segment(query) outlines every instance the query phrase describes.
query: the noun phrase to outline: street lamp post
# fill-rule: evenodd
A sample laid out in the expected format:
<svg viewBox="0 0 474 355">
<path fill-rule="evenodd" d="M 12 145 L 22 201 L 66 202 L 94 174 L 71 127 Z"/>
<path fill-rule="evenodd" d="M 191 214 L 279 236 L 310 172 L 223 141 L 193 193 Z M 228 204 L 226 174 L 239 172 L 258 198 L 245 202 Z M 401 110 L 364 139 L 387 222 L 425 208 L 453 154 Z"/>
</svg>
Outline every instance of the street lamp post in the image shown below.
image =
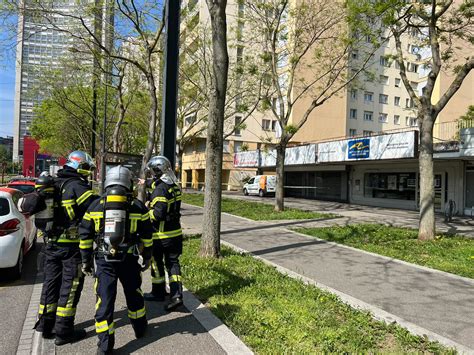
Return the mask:
<svg viewBox="0 0 474 355">
<path fill-rule="evenodd" d="M 177 105 L 178 83 L 179 48 L 180 18 L 180 0 L 166 0 L 166 7 L 165 21 L 166 35 L 165 57 L 163 77 L 162 127 L 161 134 L 161 140 L 162 154 L 170 160 L 172 166 L 175 167 L 176 149 L 176 127 Z"/>
</svg>

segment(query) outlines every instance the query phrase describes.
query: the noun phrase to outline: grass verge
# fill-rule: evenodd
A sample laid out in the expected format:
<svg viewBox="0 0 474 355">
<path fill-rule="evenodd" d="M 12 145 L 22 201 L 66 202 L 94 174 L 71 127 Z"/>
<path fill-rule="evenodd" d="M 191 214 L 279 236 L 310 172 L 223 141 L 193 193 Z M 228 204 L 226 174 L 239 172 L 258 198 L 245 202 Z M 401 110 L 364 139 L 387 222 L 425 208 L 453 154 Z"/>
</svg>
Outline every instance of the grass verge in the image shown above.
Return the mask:
<svg viewBox="0 0 474 355">
<path fill-rule="evenodd" d="M 302 353 L 418 353 L 456 353 L 436 343 L 430 342 L 423 338 L 415 336 L 395 324 L 387 324 L 374 320 L 368 313 L 355 310 L 340 301 L 333 295 L 286 276 L 248 255 L 239 254 L 225 247 L 221 250 L 223 257 L 215 260 L 198 257 L 200 241 L 199 236 L 185 238 L 184 253 L 182 257 L 183 272 L 186 287 L 199 297 L 230 329 L 258 354 Z"/>
<path fill-rule="evenodd" d="M 325 228 L 306 228 L 296 229 L 297 232 L 375 253 L 440 270 L 466 277 L 474 278 L 474 240 L 464 237 L 443 235 L 432 241 L 417 241 L 417 230 L 372 224 L 360 224 L 340 227 L 336 226 Z"/>
<path fill-rule="evenodd" d="M 288 208 L 281 212 L 275 212 L 273 205 L 256 202 L 246 201 L 234 199 L 222 198 L 222 212 L 228 213 L 254 220 L 288 220 L 333 218 L 334 215 Z M 204 203 L 204 195 L 200 194 L 185 193 L 183 196 L 183 202 L 193 205 L 203 207 Z"/>
</svg>

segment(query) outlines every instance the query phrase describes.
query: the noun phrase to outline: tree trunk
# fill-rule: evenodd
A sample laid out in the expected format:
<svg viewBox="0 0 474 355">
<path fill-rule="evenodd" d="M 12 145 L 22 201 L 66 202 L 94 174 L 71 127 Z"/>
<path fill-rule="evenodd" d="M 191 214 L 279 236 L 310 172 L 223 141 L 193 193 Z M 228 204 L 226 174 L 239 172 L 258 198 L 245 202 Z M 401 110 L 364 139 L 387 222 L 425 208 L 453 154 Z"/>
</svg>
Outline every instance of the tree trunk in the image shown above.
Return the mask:
<svg viewBox="0 0 474 355">
<path fill-rule="evenodd" d="M 120 147 L 119 141 L 120 129 L 125 118 L 126 111 L 125 106 L 123 100 L 123 91 L 122 93 L 120 86 L 118 91 L 119 111 L 119 116 L 114 128 L 113 137 L 112 136 L 113 148 L 114 152 L 119 152 L 119 145 Z"/>
<path fill-rule="evenodd" d="M 203 231 L 201 244 L 200 255 L 206 257 L 220 257 L 220 251 L 221 199 L 222 185 L 223 134 L 224 119 L 229 60 L 227 48 L 226 25 L 226 0 L 207 0 L 207 4 L 210 12 L 211 18 L 213 53 L 213 71 L 212 92 L 209 104 L 209 109 L 206 152 L 205 189 L 204 208 Z"/>
<path fill-rule="evenodd" d="M 284 210 L 284 169 L 286 146 L 286 144 L 282 139 L 276 148 L 277 153 L 276 164 L 276 178 L 277 176 L 275 199 L 275 211 L 280 212 Z"/>
<path fill-rule="evenodd" d="M 148 90 L 150 98 L 151 105 L 149 113 L 150 120 L 149 123 L 149 128 L 146 147 L 141 166 L 140 173 L 140 178 L 145 179 L 145 171 L 146 165 L 150 159 L 154 148 L 156 134 L 157 118 L 158 100 L 156 94 L 156 87 L 154 77 L 151 71 L 152 70 L 151 66 L 147 66 L 150 71 L 147 77 L 148 86 Z M 145 184 L 138 186 L 138 198 L 144 203 L 146 198 L 146 193 Z"/>
<path fill-rule="evenodd" d="M 434 199 L 434 175 L 433 152 L 433 141 L 432 137 L 433 125 L 433 118 L 431 112 L 424 112 L 418 116 L 421 123 L 420 130 L 419 167 L 420 177 L 420 221 L 418 239 L 421 240 L 430 240 L 435 238 L 435 222 Z"/>
</svg>

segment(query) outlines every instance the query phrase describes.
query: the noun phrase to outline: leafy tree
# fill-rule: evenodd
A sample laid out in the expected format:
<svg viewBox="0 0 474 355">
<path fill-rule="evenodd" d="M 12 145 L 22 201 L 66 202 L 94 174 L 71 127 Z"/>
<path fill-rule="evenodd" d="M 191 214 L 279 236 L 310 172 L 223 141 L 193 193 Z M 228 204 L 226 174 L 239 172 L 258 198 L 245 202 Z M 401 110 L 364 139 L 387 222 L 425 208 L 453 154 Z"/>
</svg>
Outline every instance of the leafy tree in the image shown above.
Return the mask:
<svg viewBox="0 0 474 355">
<path fill-rule="evenodd" d="M 474 21 L 474 2 L 470 1 L 438 0 L 431 0 L 407 2 L 400 0 L 368 1 L 373 10 L 381 14 L 382 23 L 389 29 L 395 41 L 396 53 L 391 57 L 398 63 L 400 76 L 416 110 L 420 132 L 419 155 L 420 187 L 420 215 L 419 240 L 425 240 L 434 239 L 436 233 L 435 228 L 433 150 L 433 127 L 439 114 L 458 90 L 467 76 L 474 67 Z M 440 81 L 443 74 L 452 75 L 454 79 L 438 99 L 436 85 Z M 412 86 L 408 76 L 413 71 L 417 72 L 423 80 L 416 89 Z M 408 37 L 410 44 L 410 51 L 405 42 Z"/>
<path fill-rule="evenodd" d="M 288 143 L 304 125 L 315 110 L 355 81 L 358 74 L 365 71 L 371 62 L 372 55 L 379 45 L 380 32 L 369 27 L 372 19 L 362 12 L 363 8 L 355 7 L 356 0 L 338 1 L 314 0 L 297 1 L 283 0 L 243 0 L 246 10 L 246 23 L 251 28 L 247 42 L 254 48 L 260 50 L 268 70 L 267 80 L 271 83 L 272 89 L 267 100 L 267 106 L 279 124 L 282 132 L 273 144 L 277 151 L 276 166 L 277 182 L 275 204 L 275 211 L 284 210 L 284 186 L 285 154 Z M 302 109 L 301 117 L 294 117 L 294 110 L 297 106 Z M 359 58 L 355 62 L 350 55 L 357 49 Z"/>
<path fill-rule="evenodd" d="M 460 120 L 464 121 L 468 121 L 473 122 L 474 120 L 474 105 L 470 105 L 468 108 L 468 110 L 465 115 L 461 116 L 460 119 Z"/>
</svg>

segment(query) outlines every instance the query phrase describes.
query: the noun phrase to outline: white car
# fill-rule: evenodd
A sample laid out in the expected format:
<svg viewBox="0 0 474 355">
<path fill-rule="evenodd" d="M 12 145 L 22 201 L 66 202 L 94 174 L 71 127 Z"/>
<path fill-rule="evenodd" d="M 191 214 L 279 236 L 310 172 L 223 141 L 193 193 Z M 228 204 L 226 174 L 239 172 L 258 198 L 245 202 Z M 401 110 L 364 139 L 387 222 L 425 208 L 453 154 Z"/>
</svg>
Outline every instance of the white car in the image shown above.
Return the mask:
<svg viewBox="0 0 474 355">
<path fill-rule="evenodd" d="M 34 224 L 34 218 L 26 216 L 19 212 L 17 205 L 18 200 L 24 195 L 21 191 L 12 188 L 0 187 L 0 264 L 1 274 L 11 278 L 20 278 L 23 266 L 23 257 L 27 254 L 29 250 L 35 247 L 36 243 L 36 228 Z"/>
</svg>

